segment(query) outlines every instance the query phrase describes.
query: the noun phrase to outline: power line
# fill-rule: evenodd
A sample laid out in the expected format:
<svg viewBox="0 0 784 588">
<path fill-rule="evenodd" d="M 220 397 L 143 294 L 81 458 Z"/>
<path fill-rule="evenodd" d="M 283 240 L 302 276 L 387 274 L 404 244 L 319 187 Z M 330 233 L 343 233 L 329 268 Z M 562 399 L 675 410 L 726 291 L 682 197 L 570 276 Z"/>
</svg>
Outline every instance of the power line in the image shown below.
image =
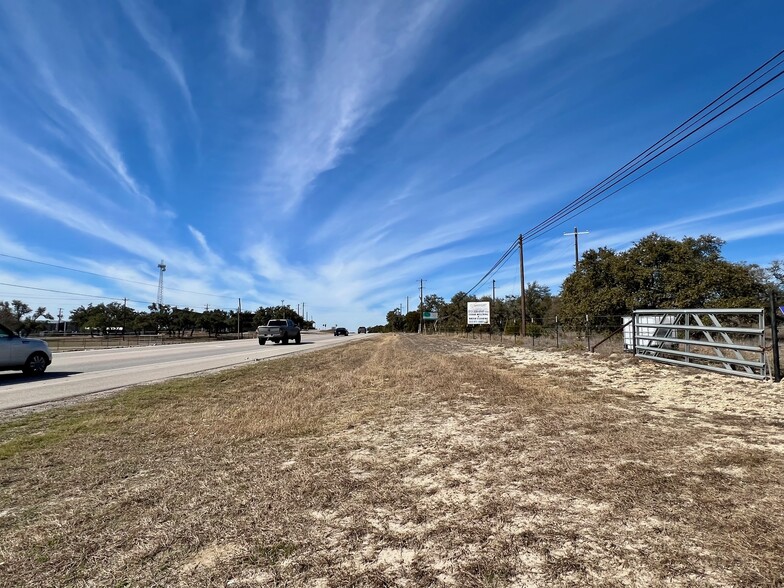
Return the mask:
<svg viewBox="0 0 784 588">
<path fill-rule="evenodd" d="M 53 293 L 88 297 L 107 300 L 115 300 L 119 301 L 125 298 L 119 298 L 104 296 L 93 294 L 88 294 L 65 291 L 15 284 L 0 282 L 0 285 L 26 289 Z M 127 299 L 130 302 L 141 304 L 149 304 L 149 301 L 143 301 Z"/>
<path fill-rule="evenodd" d="M 779 53 L 735 85 L 662 138 L 653 145 L 595 186 L 528 232 L 528 237 L 533 236 L 534 232 L 541 227 L 546 226 L 551 220 L 557 220 L 558 215 L 562 213 L 568 213 L 583 201 L 589 199 L 592 193 L 603 188 L 610 188 L 606 184 L 614 180 L 619 181 L 624 178 L 616 178 L 641 159 L 645 159 L 652 153 L 669 142 L 709 114 L 716 111 L 723 104 L 779 66 L 783 62 L 780 61 L 736 92 L 722 101 L 722 99 L 764 67 L 784 53 L 782 50 Z M 741 101 L 774 80 L 775 77 L 746 96 Z M 684 139 L 706 125 L 701 125 L 700 127 L 682 139 Z M 663 153 L 664 151 L 649 159 L 651 161 Z M 631 173 L 646 163 L 642 164 L 630 172 Z M 715 117 L 704 124 L 712 122 Z M 673 147 L 677 142 L 665 150 Z M 729 107 L 734 107 L 738 102 Z"/>
<path fill-rule="evenodd" d="M 593 189 L 563 208 L 549 220 L 540 224 L 538 229 L 533 229 L 524 234 L 528 242 L 542 235 L 558 225 L 588 209 L 587 204 L 643 168 L 647 165 L 684 141 L 760 89 L 758 88 L 733 104 L 682 138 L 639 165 L 615 179 L 600 189 L 595 191 Z M 661 163 L 666 163 L 730 124 L 748 112 L 780 93 L 780 91 L 775 93 L 746 111 L 679 152 Z M 614 194 L 652 171 L 662 166 L 659 164 L 626 184 L 619 189 L 611 193 Z M 774 79 L 784 75 L 784 71 L 777 75 Z"/>
<path fill-rule="evenodd" d="M 717 111 L 740 94 L 773 72 L 784 63 L 784 59 L 778 60 L 784 54 L 784 50 L 781 50 L 707 105 L 606 178 L 547 218 L 524 233 L 521 237 L 529 241 L 535 239 L 602 202 L 700 143 L 783 92 L 784 88 L 779 89 L 659 163 L 609 193 L 608 191 L 721 117 L 784 75 L 784 71 L 779 72 L 755 87 L 714 115 Z M 465 293 L 464 298 L 483 285 L 505 265 L 519 241 L 515 241 L 475 285 Z"/>
<path fill-rule="evenodd" d="M 117 301 L 125 301 L 140 304 L 149 305 L 154 304 L 150 301 L 144 301 L 131 299 L 124 297 L 112 297 L 95 294 L 79 293 L 52 289 L 0 282 L 0 286 L 6 286 L 30 290 L 75 296 L 94 299 Z M 237 308 L 215 307 L 211 310 L 235 311 Z M 72 300 L 72 301 L 81 302 L 86 302 L 81 298 Z M 51 297 L 35 297 L 38 299 L 46 299 Z"/>
<path fill-rule="evenodd" d="M 779 61 L 745 85 L 733 92 L 738 87 L 784 53 L 783 49 L 777 54 L 737 83 L 718 97 L 651 146 L 587 192 L 581 198 L 585 197 L 595 190 L 602 188 L 608 182 L 614 179 L 628 168 L 634 165 L 640 160 L 645 158 L 683 133 L 725 104 L 744 90 L 784 63 L 784 59 Z"/>
<path fill-rule="evenodd" d="M 146 286 L 154 288 L 158 287 L 158 284 L 149 283 L 106 275 L 55 264 L 33 260 L 1 253 L 0 257 L 3 257 L 16 260 L 74 272 L 109 279 L 115 281 L 123 282 Z M 212 294 L 175 288 L 167 286 L 166 290 L 171 291 L 220 298 L 235 298 L 232 296 Z"/>
<path fill-rule="evenodd" d="M 486 281 L 490 277 L 504 265 L 517 246 L 517 240 L 515 240 L 484 276 L 470 289 L 465 293 L 465 297 L 469 295 L 474 291 L 482 286 Z"/>
<path fill-rule="evenodd" d="M 776 96 L 784 92 L 784 88 L 777 91 L 773 94 L 749 108 L 732 119 L 699 139 L 671 156 L 650 169 L 599 199 L 562 220 L 562 224 L 574 218 L 583 212 L 587 211 L 628 186 L 638 181 L 683 153 L 694 147 L 711 136 Z M 542 233 L 528 240 L 532 240 L 545 233 Z"/>
<path fill-rule="evenodd" d="M 745 82 L 783 54 L 783 50 L 713 101 L 622 167 L 555 213 L 526 232 L 523 236 L 528 240 L 538 237 L 565 221 L 567 216 L 572 219 L 590 202 L 686 140 L 782 76 L 784 71 L 779 72 L 744 95 L 674 142 L 672 141 L 709 115 L 715 112 L 729 101 L 780 66 L 784 60 L 779 61 L 744 86 Z M 680 154 L 780 93 L 777 91 L 700 139 L 676 155 Z M 738 91 L 732 92 L 739 87 Z"/>
<path fill-rule="evenodd" d="M 89 296 L 91 297 L 93 295 L 78 295 L 82 297 L 76 298 L 66 298 L 58 297 L 57 299 L 59 303 L 64 302 L 85 302 L 84 297 Z M 26 294 L 24 295 L 25 301 L 32 300 L 52 300 L 52 296 L 38 296 Z M 7 298 L 13 298 L 18 296 L 18 293 L 0 293 L 0 300 L 3 300 Z"/>
<path fill-rule="evenodd" d="M 512 257 L 513 252 L 514 254 L 514 248 L 509 254 L 505 256 L 502 262 L 496 266 L 496 267 L 486 274 L 485 278 L 475 287 L 476 290 L 480 290 L 486 286 L 490 281 L 493 277 L 497 275 L 500 271 L 509 261 Z"/>
</svg>

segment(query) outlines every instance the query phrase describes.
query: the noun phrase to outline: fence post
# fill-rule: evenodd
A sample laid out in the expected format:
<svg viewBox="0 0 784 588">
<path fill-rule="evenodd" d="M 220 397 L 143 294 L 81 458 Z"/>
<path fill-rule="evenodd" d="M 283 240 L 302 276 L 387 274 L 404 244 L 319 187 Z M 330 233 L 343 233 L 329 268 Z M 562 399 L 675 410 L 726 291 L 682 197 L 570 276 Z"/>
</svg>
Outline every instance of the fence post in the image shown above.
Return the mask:
<svg viewBox="0 0 784 588">
<path fill-rule="evenodd" d="M 587 348 L 590 352 L 591 347 L 590 342 L 590 324 L 588 315 L 586 314 L 585 319 L 586 317 L 586 332 L 587 344 Z"/>
<path fill-rule="evenodd" d="M 559 349 L 559 328 L 558 317 L 556 314 L 555 320 L 555 324 L 556 344 L 556 348 Z"/>
<path fill-rule="evenodd" d="M 771 315 L 771 334 L 773 358 L 773 378 L 774 382 L 780 382 L 781 377 L 779 352 L 778 337 L 778 333 L 775 298 L 773 290 L 770 293 Z"/>
</svg>

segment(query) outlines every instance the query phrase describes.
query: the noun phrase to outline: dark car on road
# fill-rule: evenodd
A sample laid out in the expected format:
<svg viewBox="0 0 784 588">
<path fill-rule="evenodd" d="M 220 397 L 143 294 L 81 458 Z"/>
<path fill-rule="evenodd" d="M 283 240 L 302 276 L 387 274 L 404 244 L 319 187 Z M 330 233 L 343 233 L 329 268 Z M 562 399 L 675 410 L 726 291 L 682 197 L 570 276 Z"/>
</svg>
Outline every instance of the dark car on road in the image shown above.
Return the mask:
<svg viewBox="0 0 784 588">
<path fill-rule="evenodd" d="M 334 336 L 338 336 L 342 335 L 346 336 L 350 335 L 347 329 L 343 327 L 337 327 L 334 332 Z"/>
<path fill-rule="evenodd" d="M 360 334 L 366 334 L 367 332 L 367 331 L 366 327 L 362 326 L 360 327 L 358 327 L 357 333 Z"/>
</svg>

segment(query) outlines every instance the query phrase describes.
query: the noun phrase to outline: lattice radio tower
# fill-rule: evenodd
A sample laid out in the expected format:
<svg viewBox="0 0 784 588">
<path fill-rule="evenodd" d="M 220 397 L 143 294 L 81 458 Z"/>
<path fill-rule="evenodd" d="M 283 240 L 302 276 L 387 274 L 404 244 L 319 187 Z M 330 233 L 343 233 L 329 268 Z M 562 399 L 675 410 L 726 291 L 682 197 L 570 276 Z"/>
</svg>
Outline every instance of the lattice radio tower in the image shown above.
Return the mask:
<svg viewBox="0 0 784 588">
<path fill-rule="evenodd" d="M 157 304 L 159 308 L 163 305 L 163 274 L 166 270 L 166 266 L 162 259 L 159 265 L 158 263 L 159 273 L 159 280 L 157 298 Z"/>
</svg>

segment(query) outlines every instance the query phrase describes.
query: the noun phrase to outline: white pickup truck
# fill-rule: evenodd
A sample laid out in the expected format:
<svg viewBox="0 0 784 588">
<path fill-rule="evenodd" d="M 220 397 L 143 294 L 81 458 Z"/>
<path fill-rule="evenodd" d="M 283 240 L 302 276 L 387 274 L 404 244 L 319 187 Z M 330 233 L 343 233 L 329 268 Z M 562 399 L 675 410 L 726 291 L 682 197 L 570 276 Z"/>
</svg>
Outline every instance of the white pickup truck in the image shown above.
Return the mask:
<svg viewBox="0 0 784 588">
<path fill-rule="evenodd" d="M 260 345 L 264 345 L 268 339 L 276 343 L 288 344 L 289 340 L 293 340 L 298 345 L 301 341 L 301 336 L 300 329 L 291 319 L 273 319 L 268 321 L 267 326 L 259 326 L 257 329 L 258 340 Z"/>
</svg>

